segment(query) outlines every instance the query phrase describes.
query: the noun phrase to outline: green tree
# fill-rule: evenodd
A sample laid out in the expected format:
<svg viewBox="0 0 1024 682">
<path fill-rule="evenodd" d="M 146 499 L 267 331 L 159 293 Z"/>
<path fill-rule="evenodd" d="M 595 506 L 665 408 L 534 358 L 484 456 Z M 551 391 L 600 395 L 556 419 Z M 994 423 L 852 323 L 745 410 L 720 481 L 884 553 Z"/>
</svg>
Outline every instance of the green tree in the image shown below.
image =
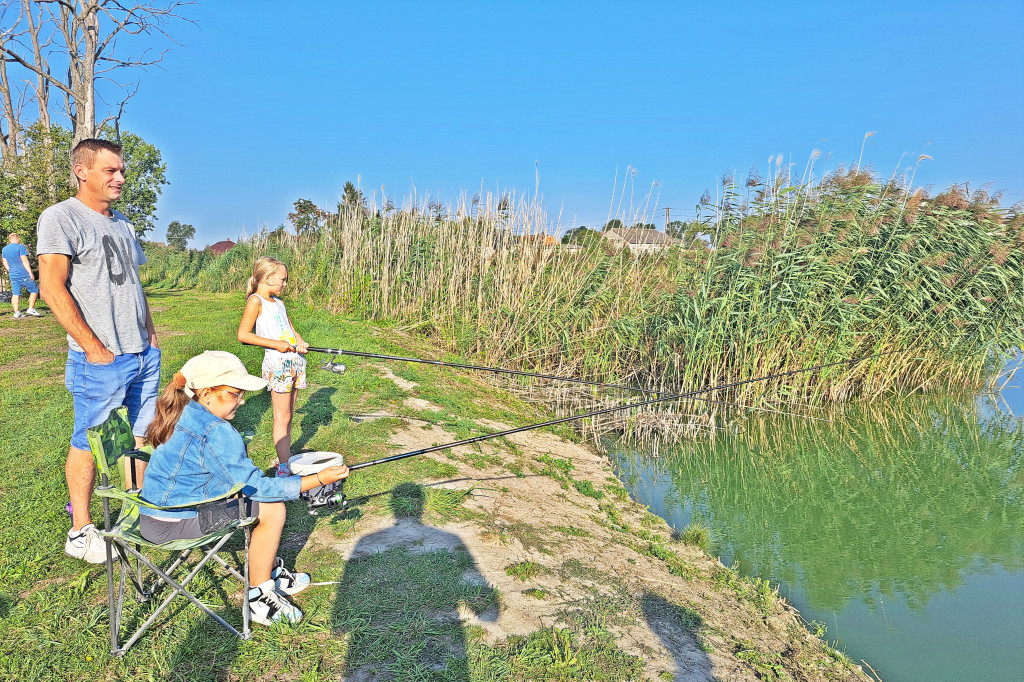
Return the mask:
<svg viewBox="0 0 1024 682">
<path fill-rule="evenodd" d="M 618 219 L 611 219 L 604 225 L 603 232 L 611 229 L 619 229 L 623 228 L 623 222 Z"/>
<path fill-rule="evenodd" d="M 584 246 L 590 246 L 599 242 L 601 238 L 599 231 L 584 226 L 569 229 L 563 236 L 561 242 L 564 244 L 570 244 Z"/>
<path fill-rule="evenodd" d="M 298 235 L 311 235 L 319 233 L 328 220 L 334 215 L 318 207 L 310 200 L 301 198 L 294 202 L 294 211 L 287 216 L 289 221 L 293 226 Z"/>
<path fill-rule="evenodd" d="M 69 129 L 52 125 L 48 131 L 39 122 L 23 130 L 23 142 L 19 156 L 7 158 L 0 168 L 0 235 L 5 239 L 10 232 L 18 231 L 30 252 L 35 253 L 35 231 L 39 214 L 47 207 L 73 196 L 77 190 L 77 184 L 72 181 L 69 165 L 72 135 Z M 120 135 L 126 167 L 125 182 L 120 199 L 112 206 L 126 215 L 140 237 L 154 228 L 158 198 L 166 181 L 166 164 L 162 163 L 160 150 L 129 131 Z M 104 137 L 110 139 L 112 135 L 105 133 Z"/>
<path fill-rule="evenodd" d="M 699 221 L 676 221 L 671 221 L 666 228 L 666 232 L 669 236 L 680 240 L 684 246 L 692 246 L 694 242 L 701 235 L 708 233 L 708 226 Z"/>
<path fill-rule="evenodd" d="M 10 232 L 19 232 L 22 241 L 34 257 L 36 242 L 36 224 L 40 213 L 47 207 L 74 195 L 76 187 L 72 185 L 68 159 L 71 142 L 71 132 L 64 128 L 54 125 L 48 132 L 39 122 L 22 130 L 22 143 L 18 156 L 9 156 L 0 167 L 0 238 L 5 245 Z M 52 172 L 56 168 L 64 172 Z"/>
<path fill-rule="evenodd" d="M 193 238 L 195 234 L 195 230 L 193 226 L 188 224 L 183 224 L 178 221 L 172 221 L 168 226 L 166 232 L 166 240 L 169 245 L 180 250 L 185 250 L 188 240 Z"/>
<path fill-rule="evenodd" d="M 337 207 L 337 213 L 340 215 L 353 212 L 359 215 L 363 215 L 368 213 L 368 209 L 366 199 L 362 191 L 357 188 L 351 181 L 347 181 L 344 186 L 342 196 Z"/>
<path fill-rule="evenodd" d="M 121 196 L 114 206 L 130 220 L 139 238 L 155 228 L 157 200 L 162 192 L 162 186 L 168 184 L 166 177 L 166 164 L 162 162 L 160 150 L 137 135 L 125 131 L 120 137 L 125 165 L 125 181 Z M 109 131 L 103 137 L 113 140 L 113 131 Z"/>
</svg>

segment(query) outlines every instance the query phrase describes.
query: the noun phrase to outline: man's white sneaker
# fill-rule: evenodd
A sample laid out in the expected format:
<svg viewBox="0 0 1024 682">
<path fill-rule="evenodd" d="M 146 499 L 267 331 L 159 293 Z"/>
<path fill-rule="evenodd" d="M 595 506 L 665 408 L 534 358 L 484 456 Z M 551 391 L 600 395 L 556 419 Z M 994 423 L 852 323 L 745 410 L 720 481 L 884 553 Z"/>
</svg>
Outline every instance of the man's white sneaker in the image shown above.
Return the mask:
<svg viewBox="0 0 1024 682">
<path fill-rule="evenodd" d="M 282 559 L 278 556 L 275 560 L 275 567 L 271 573 L 271 577 L 274 582 L 274 589 L 281 594 L 290 595 L 296 594 L 307 588 L 310 584 L 311 580 L 309 575 L 304 573 L 294 573 L 290 571 L 285 567 Z"/>
<path fill-rule="evenodd" d="M 91 523 L 84 526 L 78 531 L 72 530 L 68 532 L 64 551 L 71 557 L 95 564 L 103 564 L 106 560 L 106 542 L 101 538 L 95 525 Z"/>
<path fill-rule="evenodd" d="M 13 319 L 17 319 L 25 317 L 24 313 L 23 313 L 19 310 L 20 311 L 16 311 L 12 314 Z"/>
<path fill-rule="evenodd" d="M 287 600 L 286 597 L 276 591 L 274 580 L 271 579 L 255 587 L 249 587 L 248 597 L 252 621 L 265 625 L 272 625 L 277 622 L 297 623 L 302 619 L 303 615 L 301 611 Z"/>
<path fill-rule="evenodd" d="M 25 312 L 27 315 L 37 317 L 41 317 L 42 315 L 37 309 L 33 308 L 28 308 Z"/>
</svg>

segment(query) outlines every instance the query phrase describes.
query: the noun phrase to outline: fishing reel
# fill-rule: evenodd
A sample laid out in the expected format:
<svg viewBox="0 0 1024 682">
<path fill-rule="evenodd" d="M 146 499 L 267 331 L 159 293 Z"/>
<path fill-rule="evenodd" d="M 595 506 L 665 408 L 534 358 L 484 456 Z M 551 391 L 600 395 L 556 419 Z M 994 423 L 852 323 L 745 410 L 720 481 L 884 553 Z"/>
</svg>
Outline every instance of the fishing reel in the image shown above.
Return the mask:
<svg viewBox="0 0 1024 682">
<path fill-rule="evenodd" d="M 333 355 L 329 360 L 321 364 L 320 368 L 340 375 L 345 373 L 347 368 L 345 363 L 335 362 L 335 358 Z"/>
<path fill-rule="evenodd" d="M 306 501 L 309 515 L 318 515 L 321 509 L 345 511 L 347 504 L 347 499 L 343 491 L 345 478 L 333 483 L 312 488 L 307 491 L 300 493 L 300 498 Z M 302 453 L 292 456 L 289 460 L 292 473 L 302 476 L 313 475 L 330 466 L 340 466 L 344 464 L 342 454 L 318 451 Z"/>
</svg>

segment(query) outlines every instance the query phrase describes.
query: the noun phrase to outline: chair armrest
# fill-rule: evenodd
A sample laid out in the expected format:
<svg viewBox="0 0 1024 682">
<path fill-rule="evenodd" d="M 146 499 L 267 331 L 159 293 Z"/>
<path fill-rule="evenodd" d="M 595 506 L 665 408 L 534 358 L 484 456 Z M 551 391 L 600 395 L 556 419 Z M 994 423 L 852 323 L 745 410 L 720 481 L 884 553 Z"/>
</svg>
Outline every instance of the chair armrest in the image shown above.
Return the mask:
<svg viewBox="0 0 1024 682">
<path fill-rule="evenodd" d="M 145 447 L 125 452 L 123 456 L 148 463 L 150 461 L 152 454 L 152 448 L 145 446 Z"/>
<path fill-rule="evenodd" d="M 222 495 L 180 505 L 169 505 L 161 506 L 152 504 L 143 499 L 139 494 L 121 490 L 112 486 L 98 486 L 95 492 L 97 497 L 115 499 L 156 510 L 171 510 L 192 508 L 198 505 L 228 498 L 238 494 L 244 488 L 244 484 L 236 484 L 232 489 Z"/>
</svg>

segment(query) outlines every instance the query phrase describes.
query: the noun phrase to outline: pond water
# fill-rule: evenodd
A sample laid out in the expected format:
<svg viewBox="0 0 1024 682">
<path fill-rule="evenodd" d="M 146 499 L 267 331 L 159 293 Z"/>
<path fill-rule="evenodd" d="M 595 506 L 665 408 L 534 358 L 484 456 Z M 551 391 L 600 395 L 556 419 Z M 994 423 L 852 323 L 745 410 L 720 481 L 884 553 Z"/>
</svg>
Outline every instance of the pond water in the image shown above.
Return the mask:
<svg viewBox="0 0 1024 682">
<path fill-rule="evenodd" d="M 713 442 L 660 448 L 657 456 L 605 443 L 631 496 L 680 530 L 698 520 L 711 528 L 721 560 L 747 575 L 771 579 L 807 621 L 818 620 L 828 628 L 825 637 L 857 662 L 866 661 L 885 682 L 987 680 L 1024 680 L 1024 388 L 1007 388 L 998 396 L 975 397 L 923 396 L 806 417 L 747 417 L 735 434 L 722 435 Z"/>
</svg>

